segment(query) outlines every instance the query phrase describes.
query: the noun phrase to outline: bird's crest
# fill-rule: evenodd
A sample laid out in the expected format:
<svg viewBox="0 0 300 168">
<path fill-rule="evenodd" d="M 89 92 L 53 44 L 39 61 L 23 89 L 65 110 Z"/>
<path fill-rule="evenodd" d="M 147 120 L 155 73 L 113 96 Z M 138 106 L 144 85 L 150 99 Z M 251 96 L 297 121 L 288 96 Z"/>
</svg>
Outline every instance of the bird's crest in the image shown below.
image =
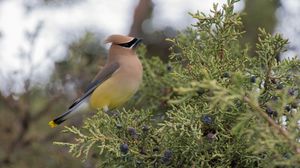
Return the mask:
<svg viewBox="0 0 300 168">
<path fill-rule="evenodd" d="M 135 38 L 127 36 L 121 35 L 112 35 L 108 37 L 105 41 L 105 43 L 109 43 L 118 44 L 127 43 L 134 39 Z"/>
</svg>

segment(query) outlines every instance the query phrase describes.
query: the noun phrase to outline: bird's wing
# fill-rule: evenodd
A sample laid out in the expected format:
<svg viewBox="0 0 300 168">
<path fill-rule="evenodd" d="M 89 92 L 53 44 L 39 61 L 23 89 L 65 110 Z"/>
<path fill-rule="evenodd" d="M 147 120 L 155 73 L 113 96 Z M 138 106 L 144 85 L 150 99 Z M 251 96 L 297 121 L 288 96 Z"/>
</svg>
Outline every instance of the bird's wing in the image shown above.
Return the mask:
<svg viewBox="0 0 300 168">
<path fill-rule="evenodd" d="M 118 70 L 120 66 L 119 63 L 113 63 L 105 67 L 98 73 L 94 79 L 88 86 L 83 95 L 76 100 L 69 108 L 70 109 L 77 105 L 79 103 L 86 98 L 91 95 L 96 88 L 105 81 L 112 76 L 112 74 Z"/>
</svg>

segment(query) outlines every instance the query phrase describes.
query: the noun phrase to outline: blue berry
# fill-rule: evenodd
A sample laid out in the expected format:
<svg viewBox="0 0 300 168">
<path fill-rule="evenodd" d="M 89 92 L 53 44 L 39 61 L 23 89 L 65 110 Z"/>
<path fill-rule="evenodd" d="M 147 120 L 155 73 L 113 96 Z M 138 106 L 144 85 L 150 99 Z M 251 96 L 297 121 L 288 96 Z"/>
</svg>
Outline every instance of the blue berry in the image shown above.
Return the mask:
<svg viewBox="0 0 300 168">
<path fill-rule="evenodd" d="M 267 114 L 271 115 L 273 112 L 274 111 L 270 108 L 268 106 L 266 110 Z"/>
<path fill-rule="evenodd" d="M 116 127 L 119 129 L 123 128 L 122 127 L 122 125 L 120 124 L 116 124 Z"/>
<path fill-rule="evenodd" d="M 149 127 L 146 125 L 145 124 L 142 128 L 142 131 L 145 133 L 149 131 Z"/>
<path fill-rule="evenodd" d="M 271 100 L 276 101 L 280 98 L 277 96 L 273 96 L 272 95 Z"/>
<path fill-rule="evenodd" d="M 294 96 L 296 91 L 295 89 L 291 88 L 289 90 L 288 88 L 288 93 L 290 96 Z"/>
<path fill-rule="evenodd" d="M 164 152 L 164 157 L 167 158 L 171 158 L 172 156 L 172 151 L 168 149 Z"/>
<path fill-rule="evenodd" d="M 171 162 L 172 156 L 173 155 L 171 150 L 169 150 L 167 149 L 164 153 L 163 157 L 162 158 L 162 162 L 165 164 L 169 164 Z"/>
<path fill-rule="evenodd" d="M 280 90 L 283 89 L 284 85 L 283 87 L 283 83 L 282 85 L 281 83 L 277 85 L 276 88 L 276 89 Z"/>
<path fill-rule="evenodd" d="M 285 108 L 285 110 L 289 112 L 291 110 L 291 106 L 290 105 L 286 105 Z"/>
<path fill-rule="evenodd" d="M 135 129 L 131 127 L 130 128 L 129 126 L 128 131 L 132 138 L 137 138 L 137 134 Z"/>
<path fill-rule="evenodd" d="M 123 154 L 127 154 L 129 150 L 129 148 L 127 144 L 121 144 L 120 146 L 120 150 Z"/>
<path fill-rule="evenodd" d="M 172 67 L 169 63 L 167 66 L 167 71 L 172 71 Z"/>
<path fill-rule="evenodd" d="M 270 117 L 277 117 L 278 116 L 278 112 L 274 110 L 273 110 L 269 107 L 267 107 L 266 112 Z"/>
<path fill-rule="evenodd" d="M 226 72 L 221 76 L 224 78 L 229 78 L 230 76 L 231 75 L 227 72 Z"/>
<path fill-rule="evenodd" d="M 209 132 L 211 133 L 209 133 L 205 136 L 210 140 L 216 139 L 216 134 Z"/>
<path fill-rule="evenodd" d="M 202 121 L 206 124 L 210 124 L 208 125 L 212 124 L 213 121 L 211 117 L 207 115 L 205 115 L 202 117 Z"/>
<path fill-rule="evenodd" d="M 200 96 L 204 94 L 205 92 L 206 91 L 202 88 L 200 88 L 197 90 L 197 94 Z"/>
<path fill-rule="evenodd" d="M 256 83 L 256 76 L 251 76 L 250 79 L 251 84 L 252 83 Z"/>
</svg>

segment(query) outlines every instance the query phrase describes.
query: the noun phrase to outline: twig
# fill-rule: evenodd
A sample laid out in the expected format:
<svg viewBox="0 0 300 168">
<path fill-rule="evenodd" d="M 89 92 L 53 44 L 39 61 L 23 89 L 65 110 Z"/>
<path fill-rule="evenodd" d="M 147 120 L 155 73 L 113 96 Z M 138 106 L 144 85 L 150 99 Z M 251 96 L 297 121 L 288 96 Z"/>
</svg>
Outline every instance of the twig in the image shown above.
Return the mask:
<svg viewBox="0 0 300 168">
<path fill-rule="evenodd" d="M 17 137 L 9 144 L 8 149 L 6 152 L 6 154 L 3 160 L 3 163 L 5 163 L 9 164 L 11 159 L 11 156 L 16 148 L 20 145 L 18 144 L 22 144 L 25 136 L 29 128 L 29 123 L 30 123 L 29 119 L 30 117 L 29 113 L 26 113 L 20 120 L 21 128 L 20 132 L 19 132 Z"/>
<path fill-rule="evenodd" d="M 135 9 L 134 13 L 133 22 L 131 26 L 129 35 L 134 36 L 140 36 L 142 32 L 142 25 L 143 21 L 147 19 L 152 8 L 153 8 L 151 0 L 140 0 L 138 4 Z"/>
<path fill-rule="evenodd" d="M 2 101 L 6 104 L 4 105 L 7 106 L 10 110 L 14 112 L 19 111 L 19 110 L 18 106 L 16 102 L 12 97 L 13 96 L 4 97 L 4 96 L 0 94 L 0 101 Z"/>
<path fill-rule="evenodd" d="M 298 148 L 298 146 L 294 141 L 289 134 L 287 130 L 284 129 L 277 124 L 276 124 L 274 120 L 267 115 L 262 108 L 261 108 L 251 101 L 249 97 L 245 96 L 244 99 L 244 100 L 254 111 L 259 113 L 268 123 L 284 137 L 295 150 L 295 152 L 299 154 L 300 152 Z"/>
</svg>

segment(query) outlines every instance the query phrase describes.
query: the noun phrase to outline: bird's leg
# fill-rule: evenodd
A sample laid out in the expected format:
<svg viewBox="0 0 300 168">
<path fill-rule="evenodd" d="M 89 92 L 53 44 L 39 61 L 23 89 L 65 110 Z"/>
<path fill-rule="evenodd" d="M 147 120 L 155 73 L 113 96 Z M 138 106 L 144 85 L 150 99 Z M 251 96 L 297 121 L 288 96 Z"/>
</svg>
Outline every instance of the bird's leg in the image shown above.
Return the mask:
<svg viewBox="0 0 300 168">
<path fill-rule="evenodd" d="M 110 116 L 113 116 L 113 111 L 109 110 L 108 106 L 103 106 L 103 111 Z"/>
<path fill-rule="evenodd" d="M 115 116 L 115 117 L 119 116 L 119 112 L 118 112 L 114 110 L 109 110 L 108 106 L 104 106 L 103 109 L 104 112 L 110 116 Z"/>
<path fill-rule="evenodd" d="M 109 109 L 107 105 L 105 106 L 103 106 L 103 111 L 108 114 L 109 113 Z"/>
</svg>

